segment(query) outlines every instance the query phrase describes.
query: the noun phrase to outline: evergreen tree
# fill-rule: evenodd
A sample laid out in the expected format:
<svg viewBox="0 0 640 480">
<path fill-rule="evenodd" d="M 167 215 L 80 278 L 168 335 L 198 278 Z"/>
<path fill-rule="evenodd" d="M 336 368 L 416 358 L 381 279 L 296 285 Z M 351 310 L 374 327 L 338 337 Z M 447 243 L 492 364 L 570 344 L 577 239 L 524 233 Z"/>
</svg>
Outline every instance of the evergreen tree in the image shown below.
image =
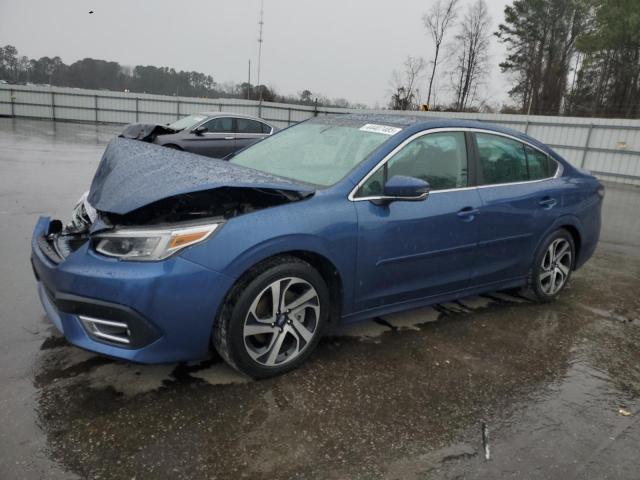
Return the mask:
<svg viewBox="0 0 640 480">
<path fill-rule="evenodd" d="M 576 41 L 580 35 L 584 34 L 589 16 L 589 6 L 586 0 L 515 0 L 512 5 L 505 7 L 505 20 L 495 35 L 507 46 L 508 54 L 506 60 L 500 64 L 503 71 L 512 74 L 515 83 L 509 94 L 519 102 L 523 111 L 535 114 L 556 114 L 560 113 L 567 88 L 567 81 L 572 60 L 576 52 Z"/>
<path fill-rule="evenodd" d="M 578 47 L 583 54 L 575 89 L 571 92 L 569 100 L 571 114 L 636 117 L 640 114 L 640 2 L 636 0 L 593 0 L 594 19 L 590 29 L 578 40 Z"/>
</svg>

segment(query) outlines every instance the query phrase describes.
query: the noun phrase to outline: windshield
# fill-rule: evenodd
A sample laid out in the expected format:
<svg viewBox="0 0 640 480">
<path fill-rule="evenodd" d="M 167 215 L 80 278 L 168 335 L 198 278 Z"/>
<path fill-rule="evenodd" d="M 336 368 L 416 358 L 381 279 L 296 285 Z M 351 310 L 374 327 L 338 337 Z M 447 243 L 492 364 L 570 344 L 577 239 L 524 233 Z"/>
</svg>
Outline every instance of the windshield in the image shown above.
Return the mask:
<svg viewBox="0 0 640 480">
<path fill-rule="evenodd" d="M 332 122 L 323 123 L 316 120 L 299 124 L 268 138 L 237 154 L 230 162 L 284 177 L 307 183 L 324 186 L 330 186 L 341 179 L 379 146 L 390 138 L 388 134 L 367 130 L 366 126 Z"/>
<path fill-rule="evenodd" d="M 189 129 L 207 118 L 207 116 L 199 114 L 192 114 L 168 125 L 168 127 L 174 130 L 179 131 L 185 129 Z"/>
</svg>

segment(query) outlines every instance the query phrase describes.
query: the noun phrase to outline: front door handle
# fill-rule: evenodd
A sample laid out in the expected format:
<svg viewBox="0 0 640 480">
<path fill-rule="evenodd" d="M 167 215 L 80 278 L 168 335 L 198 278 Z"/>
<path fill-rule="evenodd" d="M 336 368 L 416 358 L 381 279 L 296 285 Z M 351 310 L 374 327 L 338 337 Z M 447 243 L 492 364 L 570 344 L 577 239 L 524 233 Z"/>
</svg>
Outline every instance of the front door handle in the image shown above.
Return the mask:
<svg viewBox="0 0 640 480">
<path fill-rule="evenodd" d="M 557 200 L 551 197 L 548 197 L 548 196 L 543 198 L 543 199 L 539 201 L 539 206 L 543 207 L 543 208 L 548 210 L 553 208 L 557 203 Z"/>
<path fill-rule="evenodd" d="M 227 136 L 229 137 L 224 137 L 224 140 L 234 140 L 234 137 L 232 136 Z"/>
<path fill-rule="evenodd" d="M 476 208 L 470 206 L 468 207 L 463 208 L 457 212 L 457 215 L 461 220 L 466 222 L 470 222 L 474 220 L 476 215 L 477 215 L 481 212 Z"/>
</svg>

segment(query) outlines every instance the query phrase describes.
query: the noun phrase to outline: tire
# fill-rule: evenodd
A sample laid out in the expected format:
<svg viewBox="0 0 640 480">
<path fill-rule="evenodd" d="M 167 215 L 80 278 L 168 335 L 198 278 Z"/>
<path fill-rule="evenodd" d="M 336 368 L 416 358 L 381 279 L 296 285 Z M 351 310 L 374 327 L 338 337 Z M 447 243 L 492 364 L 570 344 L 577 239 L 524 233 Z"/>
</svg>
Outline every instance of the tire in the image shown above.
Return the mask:
<svg viewBox="0 0 640 480">
<path fill-rule="evenodd" d="M 213 346 L 226 362 L 239 371 L 255 379 L 276 376 L 298 367 L 309 357 L 321 338 L 328 322 L 329 308 L 329 290 L 321 275 L 308 263 L 293 256 L 280 256 L 253 268 L 234 286 L 222 306 L 213 330 Z"/>
<path fill-rule="evenodd" d="M 529 285 L 526 292 L 532 299 L 542 303 L 547 303 L 555 300 L 568 283 L 575 264 L 575 244 L 572 236 L 566 229 L 559 229 L 546 237 L 536 255 L 531 271 Z"/>
</svg>

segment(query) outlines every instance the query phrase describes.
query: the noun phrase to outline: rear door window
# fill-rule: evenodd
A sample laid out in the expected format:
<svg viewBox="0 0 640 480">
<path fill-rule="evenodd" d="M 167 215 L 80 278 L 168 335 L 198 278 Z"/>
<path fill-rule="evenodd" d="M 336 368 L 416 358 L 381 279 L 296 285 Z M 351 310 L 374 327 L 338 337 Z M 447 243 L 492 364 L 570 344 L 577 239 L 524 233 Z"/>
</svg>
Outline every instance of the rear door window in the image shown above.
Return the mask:
<svg viewBox="0 0 640 480">
<path fill-rule="evenodd" d="M 237 132 L 241 134 L 263 134 L 263 123 L 254 120 L 242 118 L 236 118 L 237 126 Z"/>
<path fill-rule="evenodd" d="M 487 185 L 528 181 L 529 177 L 527 163 L 527 159 L 524 148 L 524 144 L 520 142 L 496 135 L 479 133 L 475 135 L 479 156 L 479 172 L 482 183 Z"/>
</svg>

